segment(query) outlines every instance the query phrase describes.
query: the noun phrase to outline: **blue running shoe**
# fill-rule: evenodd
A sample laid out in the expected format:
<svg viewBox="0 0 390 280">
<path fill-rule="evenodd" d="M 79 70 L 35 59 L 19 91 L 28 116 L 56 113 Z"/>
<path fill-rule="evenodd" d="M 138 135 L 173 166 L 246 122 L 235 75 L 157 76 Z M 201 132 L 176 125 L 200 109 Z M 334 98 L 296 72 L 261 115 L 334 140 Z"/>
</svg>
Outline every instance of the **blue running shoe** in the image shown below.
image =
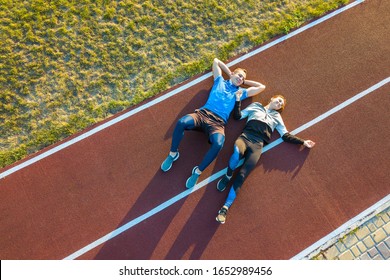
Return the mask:
<svg viewBox="0 0 390 280">
<path fill-rule="evenodd" d="M 189 189 L 195 186 L 200 175 L 196 173 L 196 169 L 198 169 L 198 166 L 195 166 L 192 171 L 192 175 L 187 179 L 186 183 L 186 187 Z"/>
<path fill-rule="evenodd" d="M 231 178 L 231 175 L 230 177 L 226 175 L 225 175 L 218 181 L 217 186 L 217 190 L 221 192 L 222 192 L 226 189 L 227 185 L 229 182 Z"/>
<path fill-rule="evenodd" d="M 167 172 L 172 166 L 173 162 L 177 160 L 179 157 L 179 153 L 178 151 L 174 157 L 173 157 L 170 155 L 168 155 L 168 156 L 161 165 L 161 169 L 165 172 Z"/>
</svg>

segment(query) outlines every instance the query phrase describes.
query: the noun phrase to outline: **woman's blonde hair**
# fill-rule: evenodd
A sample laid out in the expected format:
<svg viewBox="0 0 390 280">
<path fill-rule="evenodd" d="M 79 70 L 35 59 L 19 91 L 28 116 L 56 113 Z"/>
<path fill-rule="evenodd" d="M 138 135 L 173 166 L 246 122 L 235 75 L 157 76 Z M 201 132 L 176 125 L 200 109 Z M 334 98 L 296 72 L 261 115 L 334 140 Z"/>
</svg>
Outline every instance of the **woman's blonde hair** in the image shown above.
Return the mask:
<svg viewBox="0 0 390 280">
<path fill-rule="evenodd" d="M 286 105 L 287 100 L 286 99 L 283 95 L 279 94 L 275 94 L 277 95 L 272 96 L 270 100 L 271 103 L 272 99 L 278 98 L 282 98 L 283 100 L 283 104 L 281 108 L 275 111 L 278 111 L 280 113 L 283 111 Z"/>
</svg>

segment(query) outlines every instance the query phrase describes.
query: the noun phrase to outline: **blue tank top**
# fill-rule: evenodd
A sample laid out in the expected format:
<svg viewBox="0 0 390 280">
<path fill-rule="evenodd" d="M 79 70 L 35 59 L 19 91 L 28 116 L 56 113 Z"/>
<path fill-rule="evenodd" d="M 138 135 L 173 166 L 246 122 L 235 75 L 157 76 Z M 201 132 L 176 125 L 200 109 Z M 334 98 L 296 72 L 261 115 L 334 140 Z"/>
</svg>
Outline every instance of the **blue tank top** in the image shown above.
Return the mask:
<svg viewBox="0 0 390 280">
<path fill-rule="evenodd" d="M 206 109 L 211 111 L 221 117 L 224 121 L 226 123 L 229 117 L 229 116 L 233 109 L 235 104 L 235 93 L 241 88 L 233 84 L 232 84 L 230 80 L 224 80 L 222 76 L 218 76 L 215 80 L 212 88 L 210 92 L 209 97 L 205 105 L 199 109 Z M 243 100 L 247 98 L 247 90 L 244 88 L 242 88 L 243 92 L 241 98 Z"/>
</svg>

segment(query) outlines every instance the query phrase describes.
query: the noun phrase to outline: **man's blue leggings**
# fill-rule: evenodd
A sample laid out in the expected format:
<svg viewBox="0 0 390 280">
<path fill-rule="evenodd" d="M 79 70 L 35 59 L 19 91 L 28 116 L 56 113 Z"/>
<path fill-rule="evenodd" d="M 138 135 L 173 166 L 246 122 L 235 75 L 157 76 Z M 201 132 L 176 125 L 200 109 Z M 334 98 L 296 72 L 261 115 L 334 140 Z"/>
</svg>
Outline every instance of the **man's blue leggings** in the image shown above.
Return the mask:
<svg viewBox="0 0 390 280">
<path fill-rule="evenodd" d="M 211 144 L 211 146 L 202 161 L 198 167 L 200 171 L 205 170 L 212 162 L 217 156 L 219 152 L 222 148 L 224 143 L 225 137 L 222 133 L 214 133 L 209 136 L 209 140 Z M 172 143 L 170 151 L 174 152 L 178 151 L 179 145 L 184 136 L 184 130 L 192 130 L 196 128 L 194 119 L 190 115 L 186 115 L 178 121 L 174 130 L 173 135 Z M 206 133 L 208 131 L 203 131 Z"/>
</svg>

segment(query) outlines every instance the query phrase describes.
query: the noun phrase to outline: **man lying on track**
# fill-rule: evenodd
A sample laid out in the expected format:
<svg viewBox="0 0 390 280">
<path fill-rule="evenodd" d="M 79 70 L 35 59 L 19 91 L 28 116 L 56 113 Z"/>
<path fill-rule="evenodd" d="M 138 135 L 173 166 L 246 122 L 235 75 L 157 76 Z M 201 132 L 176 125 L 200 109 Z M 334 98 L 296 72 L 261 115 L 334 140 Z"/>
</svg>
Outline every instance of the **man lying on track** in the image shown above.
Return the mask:
<svg viewBox="0 0 390 280">
<path fill-rule="evenodd" d="M 234 108 L 236 93 L 239 89 L 242 94 L 240 96 L 240 101 L 258 94 L 264 90 L 265 86 L 259 82 L 250 80 L 246 80 L 247 71 L 239 67 L 232 72 L 220 59 L 215 58 L 212 67 L 214 79 L 214 83 L 209 95 L 209 97 L 205 105 L 193 113 L 186 115 L 179 119 L 174 130 L 170 151 L 168 156 L 161 165 L 161 169 L 166 173 L 172 166 L 173 162 L 179 158 L 178 147 L 184 135 L 184 130 L 201 130 L 207 134 L 209 142 L 211 146 L 199 166 L 195 166 L 192 171 L 192 175 L 186 180 L 186 187 L 191 188 L 195 186 L 200 175 L 214 160 L 223 146 L 225 139 L 224 129 L 230 114 Z M 225 81 L 222 76 L 222 71 L 230 77 Z M 240 88 L 241 84 L 249 87 L 247 88 Z"/>
</svg>

